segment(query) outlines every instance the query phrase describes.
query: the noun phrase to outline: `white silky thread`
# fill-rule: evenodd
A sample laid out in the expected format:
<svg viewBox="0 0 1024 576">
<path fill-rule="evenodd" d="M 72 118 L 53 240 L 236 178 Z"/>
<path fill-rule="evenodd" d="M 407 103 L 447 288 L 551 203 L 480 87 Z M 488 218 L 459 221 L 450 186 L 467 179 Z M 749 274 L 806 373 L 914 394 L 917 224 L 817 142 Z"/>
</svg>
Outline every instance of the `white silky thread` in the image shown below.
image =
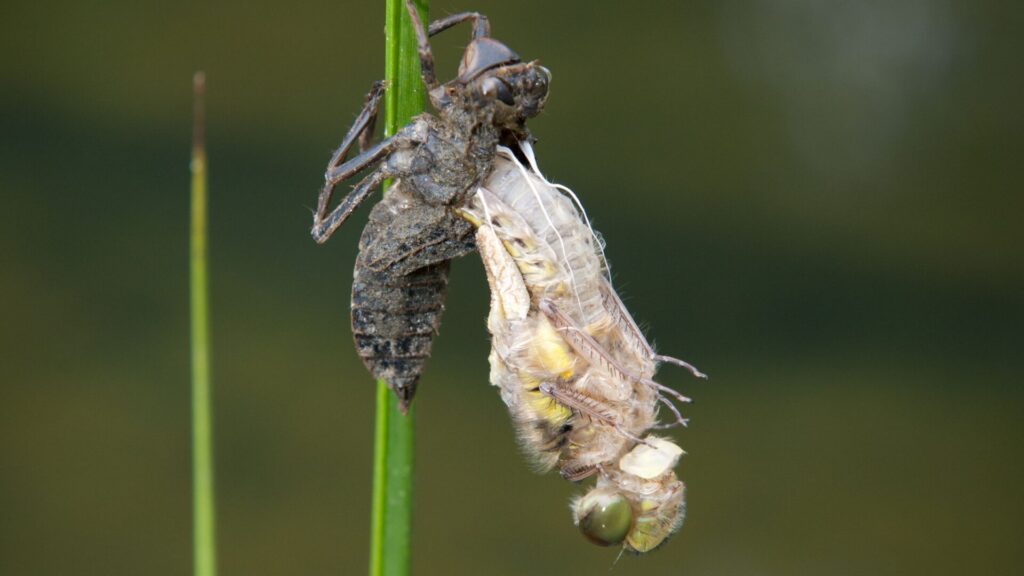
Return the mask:
<svg viewBox="0 0 1024 576">
<path fill-rule="evenodd" d="M 513 154 L 512 159 L 514 164 L 521 173 L 534 196 L 549 226 L 553 231 L 558 239 L 562 251 L 562 255 L 569 273 L 575 297 L 582 317 L 586 315 L 579 292 L 574 270 L 569 258 L 567 249 L 565 245 L 564 239 L 552 220 L 536 187 L 530 179 L 526 170 Z"/>
<path fill-rule="evenodd" d="M 569 188 L 560 184 L 550 182 L 540 171 L 531 142 L 525 141 L 517 141 L 536 176 L 537 176 L 548 185 L 562 192 L 572 200 L 577 210 L 582 217 L 596 244 L 598 255 L 601 261 L 607 279 L 611 284 L 611 277 L 610 266 L 604 252 L 605 244 L 603 240 L 593 227 L 586 211 L 577 195 Z M 511 156 L 511 151 L 504 147 L 498 146 L 498 152 L 504 151 Z"/>
</svg>

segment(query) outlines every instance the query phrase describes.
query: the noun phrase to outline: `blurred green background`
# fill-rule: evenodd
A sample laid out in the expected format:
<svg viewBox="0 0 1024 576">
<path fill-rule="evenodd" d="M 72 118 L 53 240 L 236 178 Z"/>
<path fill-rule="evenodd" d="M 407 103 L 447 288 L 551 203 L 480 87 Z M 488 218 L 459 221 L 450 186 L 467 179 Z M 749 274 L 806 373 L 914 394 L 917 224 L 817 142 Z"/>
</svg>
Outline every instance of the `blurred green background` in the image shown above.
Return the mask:
<svg viewBox="0 0 1024 576">
<path fill-rule="evenodd" d="M 667 366 L 660 379 L 694 397 L 691 428 L 675 435 L 688 452 L 680 470 L 690 489 L 688 523 L 670 545 L 646 558 L 623 558 L 612 569 L 616 574 L 1020 574 L 1024 569 L 1021 390 L 1024 289 L 1022 170 L 1024 12 L 1018 3 L 921 1 L 517 2 L 434 0 L 433 16 L 474 8 L 491 16 L 495 35 L 528 59 L 539 58 L 555 75 L 547 112 L 533 122 L 542 166 L 551 178 L 574 187 L 605 237 L 618 287 L 661 350 L 689 359 L 713 377 L 705 384 Z M 306 233 L 325 164 L 383 68 L 383 2 L 7 2 L 0 10 L 0 297 L 3 318 L 0 405 L 0 574 L 186 574 L 191 569 L 187 290 L 188 160 L 191 74 L 207 70 L 212 206 L 212 288 L 220 567 L 222 574 L 362 574 L 368 555 L 373 384 L 355 356 L 349 332 L 348 301 L 355 246 L 367 209 L 321 248 Z M 607 574 L 617 554 L 585 543 L 572 526 L 567 501 L 579 488 L 529 471 L 518 452 L 503 404 L 487 382 L 486 281 L 475 255 L 455 265 L 445 323 L 419 394 L 414 566 L 418 574 Z M 441 76 L 451 77 L 468 29 L 437 37 Z"/>
</svg>

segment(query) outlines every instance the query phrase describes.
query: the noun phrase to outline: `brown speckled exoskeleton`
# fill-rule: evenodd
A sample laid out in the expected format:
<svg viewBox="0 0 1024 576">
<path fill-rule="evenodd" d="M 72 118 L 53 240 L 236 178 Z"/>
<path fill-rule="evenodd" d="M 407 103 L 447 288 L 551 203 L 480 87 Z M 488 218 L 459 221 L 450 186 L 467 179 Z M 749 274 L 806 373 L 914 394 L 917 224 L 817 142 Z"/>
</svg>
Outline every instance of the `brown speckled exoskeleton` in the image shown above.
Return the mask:
<svg viewBox="0 0 1024 576">
<path fill-rule="evenodd" d="M 386 178 L 394 182 L 382 201 L 375 205 L 360 239 L 352 292 L 352 325 L 358 353 L 375 377 L 384 378 L 399 398 L 403 411 L 408 410 L 441 320 L 450 261 L 475 249 L 473 227 L 454 213 L 490 172 L 498 144 L 504 142 L 531 140 L 524 122 L 540 112 L 547 97 L 551 74 L 535 62 L 522 62 L 515 52 L 491 37 L 487 17 L 470 12 L 451 15 L 425 28 L 410 0 L 405 1 L 416 32 L 423 80 L 436 115 L 422 113 L 394 135 L 374 145 L 370 141 L 385 85 L 378 81 L 371 90 L 360 114 L 329 162 L 314 218 L 312 236 L 319 244 L 325 241 Z M 473 24 L 472 40 L 466 48 L 456 78 L 444 84 L 437 82 L 428 37 L 468 20 Z M 329 208 L 336 185 L 367 169 L 372 169 L 334 209 Z M 345 162 L 346 155 L 358 140 L 360 153 Z"/>
</svg>

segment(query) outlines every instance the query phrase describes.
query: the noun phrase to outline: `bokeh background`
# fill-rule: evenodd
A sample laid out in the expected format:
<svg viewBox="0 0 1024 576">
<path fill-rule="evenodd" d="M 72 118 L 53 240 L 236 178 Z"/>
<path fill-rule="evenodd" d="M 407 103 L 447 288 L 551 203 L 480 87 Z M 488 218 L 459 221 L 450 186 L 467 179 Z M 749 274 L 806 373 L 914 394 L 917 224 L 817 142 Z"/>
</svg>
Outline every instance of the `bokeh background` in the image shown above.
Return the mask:
<svg viewBox="0 0 1024 576">
<path fill-rule="evenodd" d="M 669 545 L 646 558 L 622 558 L 584 542 L 572 527 L 567 500 L 579 490 L 553 475 L 534 476 L 518 453 L 503 405 L 487 382 L 486 281 L 475 255 L 455 264 L 445 322 L 419 396 L 414 566 L 417 574 L 1020 574 L 1024 569 L 1021 389 L 1024 286 L 1021 70 L 1024 12 L 1017 3 L 908 0 L 904 2 L 776 1 L 433 1 L 433 16 L 474 8 L 491 15 L 495 34 L 527 58 L 540 58 L 555 75 L 548 110 L 533 124 L 545 173 L 577 190 L 606 239 L 617 285 L 660 349 L 689 359 L 713 376 L 707 384 L 665 367 L 660 378 L 696 398 L 690 429 L 675 434 L 688 453 L 680 469 L 690 488 L 688 524 Z M 0 10 L 0 297 L 3 329 L 0 333 L 0 573 L 7 575 L 186 574 L 191 569 L 187 289 L 188 166 L 191 74 L 207 71 L 212 206 L 211 241 L 219 548 L 222 575 L 361 574 L 367 564 L 373 385 L 354 353 L 348 326 L 348 295 L 356 243 L 367 210 L 321 248 L 306 233 L 324 166 L 383 67 L 383 2 L 6 2 Z M 451 76 L 469 31 L 457 30 L 435 39 L 442 73 Z"/>
</svg>

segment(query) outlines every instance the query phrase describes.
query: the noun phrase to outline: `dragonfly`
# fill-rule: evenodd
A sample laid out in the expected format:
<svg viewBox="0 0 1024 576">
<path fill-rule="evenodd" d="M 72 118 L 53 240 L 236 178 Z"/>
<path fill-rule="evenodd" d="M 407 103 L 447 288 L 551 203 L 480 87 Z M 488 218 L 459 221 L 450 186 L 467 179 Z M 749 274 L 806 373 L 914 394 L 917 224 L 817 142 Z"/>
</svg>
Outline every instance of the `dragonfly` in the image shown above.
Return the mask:
<svg viewBox="0 0 1024 576">
<path fill-rule="evenodd" d="M 601 545 L 621 545 L 624 551 L 641 554 L 655 549 L 680 528 L 685 517 L 685 486 L 673 470 L 684 452 L 670 439 L 650 432 L 662 428 L 687 426 L 678 407 L 691 399 L 653 379 L 659 363 L 667 362 L 684 367 L 697 377 L 707 377 L 688 362 L 655 353 L 613 288 L 600 236 L 595 232 L 574 193 L 541 177 L 531 143 L 521 142 L 518 151 L 500 146 L 493 171 L 459 213 L 476 228 L 476 241 L 487 275 L 491 298 L 487 324 L 492 344 L 489 358 L 492 384 L 499 388 L 525 452 L 540 472 L 556 468 L 565 479 L 576 482 L 595 476 L 595 486 L 572 503 L 574 521 L 589 540 Z M 667 425 L 658 421 L 658 407 L 667 407 L 674 417 Z"/>
</svg>

